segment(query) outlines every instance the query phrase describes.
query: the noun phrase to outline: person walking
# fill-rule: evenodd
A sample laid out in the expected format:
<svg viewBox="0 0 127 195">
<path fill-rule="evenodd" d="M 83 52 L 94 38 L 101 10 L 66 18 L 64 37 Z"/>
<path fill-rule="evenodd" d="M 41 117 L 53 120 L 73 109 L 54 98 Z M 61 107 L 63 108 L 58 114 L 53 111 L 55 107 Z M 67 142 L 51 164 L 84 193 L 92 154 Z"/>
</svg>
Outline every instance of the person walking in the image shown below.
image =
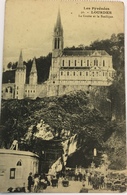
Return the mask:
<svg viewBox="0 0 127 195">
<path fill-rule="evenodd" d="M 30 172 L 28 178 L 28 189 L 30 193 L 31 191 L 31 186 L 33 185 L 33 181 L 32 172 Z"/>
<path fill-rule="evenodd" d="M 104 188 L 107 189 L 107 180 L 108 182 L 107 174 L 104 178 Z"/>
<path fill-rule="evenodd" d="M 37 193 L 39 188 L 39 175 L 36 174 L 34 180 L 34 192 Z"/>
</svg>

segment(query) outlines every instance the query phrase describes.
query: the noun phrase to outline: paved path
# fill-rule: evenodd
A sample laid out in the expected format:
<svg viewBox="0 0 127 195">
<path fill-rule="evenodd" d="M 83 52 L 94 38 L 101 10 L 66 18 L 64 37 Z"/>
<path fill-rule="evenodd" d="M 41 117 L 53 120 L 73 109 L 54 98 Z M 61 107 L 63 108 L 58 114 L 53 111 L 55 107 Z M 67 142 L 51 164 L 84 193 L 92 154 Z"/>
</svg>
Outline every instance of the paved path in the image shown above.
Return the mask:
<svg viewBox="0 0 127 195">
<path fill-rule="evenodd" d="M 46 190 L 43 190 L 44 193 L 79 193 L 79 192 L 82 187 L 82 182 L 78 181 L 69 181 L 69 186 L 67 187 L 63 187 L 61 182 L 60 181 L 58 187 L 56 187 L 48 186 Z M 106 190 L 102 189 L 103 190 L 92 190 L 91 186 L 88 186 L 86 183 L 86 188 L 90 189 L 89 190 L 89 193 L 116 193 L 119 191 L 115 192 L 117 191 Z"/>
</svg>

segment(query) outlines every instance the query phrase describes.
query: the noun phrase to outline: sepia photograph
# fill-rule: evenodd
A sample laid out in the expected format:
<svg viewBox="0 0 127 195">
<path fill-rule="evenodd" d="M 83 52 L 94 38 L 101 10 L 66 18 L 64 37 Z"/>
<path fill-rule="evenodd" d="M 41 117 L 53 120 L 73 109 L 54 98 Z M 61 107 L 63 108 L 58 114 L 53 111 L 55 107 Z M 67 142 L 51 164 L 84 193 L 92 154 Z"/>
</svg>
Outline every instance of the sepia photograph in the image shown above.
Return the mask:
<svg viewBox="0 0 127 195">
<path fill-rule="evenodd" d="M 7 0 L 5 5 L 4 28 L 4 37 L 1 92 L 0 141 L 0 192 L 13 193 L 119 193 L 126 192 L 127 185 L 126 154 L 126 113 L 125 90 L 125 57 L 124 6 L 123 2 L 108 1 L 52 0 Z"/>
</svg>

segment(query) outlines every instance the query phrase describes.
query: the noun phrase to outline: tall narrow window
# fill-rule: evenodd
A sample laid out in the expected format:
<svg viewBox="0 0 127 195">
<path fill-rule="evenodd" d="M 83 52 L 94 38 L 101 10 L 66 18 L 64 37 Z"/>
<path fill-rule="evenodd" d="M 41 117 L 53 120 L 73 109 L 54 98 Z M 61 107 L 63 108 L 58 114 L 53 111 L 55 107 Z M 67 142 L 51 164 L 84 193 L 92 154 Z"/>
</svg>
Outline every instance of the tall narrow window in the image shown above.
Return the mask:
<svg viewBox="0 0 127 195">
<path fill-rule="evenodd" d="M 75 61 L 75 67 L 76 65 L 76 59 Z"/>
<path fill-rule="evenodd" d="M 57 49 L 57 38 L 55 38 L 55 49 Z"/>
<path fill-rule="evenodd" d="M 15 179 L 15 168 L 11 168 L 10 171 L 10 179 Z"/>
<path fill-rule="evenodd" d="M 70 65 L 70 59 L 69 61 L 69 67 Z"/>
<path fill-rule="evenodd" d="M 82 65 L 82 59 L 81 61 L 81 67 Z"/>
<path fill-rule="evenodd" d="M 58 48 L 59 50 L 60 43 L 60 39 L 58 37 Z"/>
<path fill-rule="evenodd" d="M 87 60 L 87 66 L 89 66 L 89 60 Z"/>
<path fill-rule="evenodd" d="M 82 74 L 82 72 L 80 72 L 80 77 Z"/>
<path fill-rule="evenodd" d="M 74 77 L 75 76 L 75 72 L 73 72 Z"/>
<path fill-rule="evenodd" d="M 88 76 L 88 72 L 86 72 L 86 76 Z"/>
<path fill-rule="evenodd" d="M 61 77 L 63 74 L 63 72 L 61 72 Z"/>
<path fill-rule="evenodd" d="M 98 60 L 96 58 L 94 61 L 94 66 L 98 66 Z"/>
<path fill-rule="evenodd" d="M 10 93 L 12 93 L 12 87 L 10 87 Z"/>
<path fill-rule="evenodd" d="M 98 66 L 98 60 L 96 60 L 96 66 Z"/>
<path fill-rule="evenodd" d="M 105 65 L 105 60 L 103 60 L 103 68 Z"/>
<path fill-rule="evenodd" d="M 62 65 L 64 66 L 64 59 L 63 62 L 62 60 L 63 64 Z"/>
<path fill-rule="evenodd" d="M 67 72 L 67 76 L 69 76 L 69 72 Z"/>
</svg>

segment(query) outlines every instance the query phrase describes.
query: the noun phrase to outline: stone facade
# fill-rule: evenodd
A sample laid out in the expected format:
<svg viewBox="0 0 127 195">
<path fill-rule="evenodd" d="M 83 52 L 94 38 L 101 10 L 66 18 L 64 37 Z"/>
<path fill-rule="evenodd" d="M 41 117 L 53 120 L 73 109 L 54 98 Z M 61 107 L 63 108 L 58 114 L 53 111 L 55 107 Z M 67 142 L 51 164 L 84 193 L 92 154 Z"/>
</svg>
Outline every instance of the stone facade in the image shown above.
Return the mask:
<svg viewBox="0 0 127 195">
<path fill-rule="evenodd" d="M 58 12 L 57 20 L 54 29 L 53 39 L 52 56 L 52 62 L 50 70 L 49 79 L 45 83 L 41 84 L 37 84 L 37 78 L 36 61 L 34 57 L 29 79 L 29 84 L 26 84 L 25 77 L 26 79 L 26 68 L 23 64 L 22 51 L 20 54 L 19 60 L 15 76 L 15 83 L 13 84 L 7 83 L 9 84 L 3 84 L 2 95 L 2 99 L 20 99 L 29 98 L 34 99 L 38 97 L 52 96 L 61 95 L 68 93 L 75 90 L 88 90 L 92 86 L 108 86 L 112 84 L 113 78 L 115 74 L 115 70 L 113 68 L 112 61 L 112 57 L 106 51 L 102 50 L 98 50 L 68 49 L 63 49 L 64 42 L 63 33 L 63 29 L 61 21 L 60 12 Z"/>
</svg>

